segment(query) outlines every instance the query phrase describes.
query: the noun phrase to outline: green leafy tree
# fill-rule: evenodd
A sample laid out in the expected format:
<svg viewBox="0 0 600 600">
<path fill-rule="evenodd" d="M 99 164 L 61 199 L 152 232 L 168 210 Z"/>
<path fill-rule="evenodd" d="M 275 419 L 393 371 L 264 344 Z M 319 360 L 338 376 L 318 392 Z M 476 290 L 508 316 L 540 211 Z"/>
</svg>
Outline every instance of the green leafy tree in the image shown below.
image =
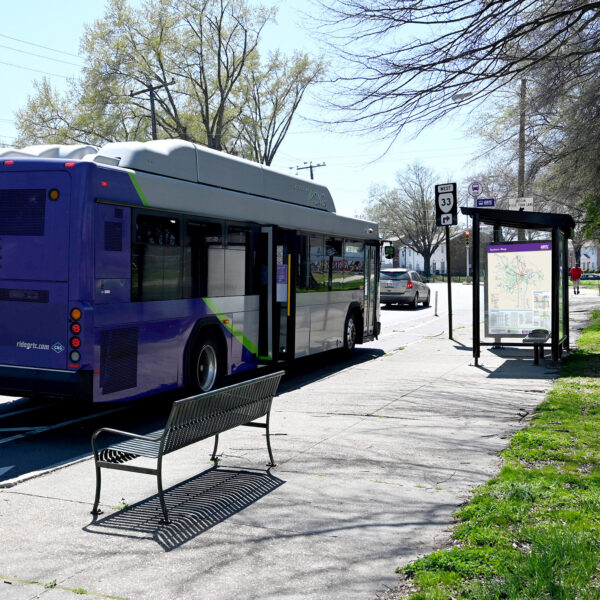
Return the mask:
<svg viewBox="0 0 600 600">
<path fill-rule="evenodd" d="M 322 63 L 300 54 L 287 58 L 279 54 L 262 66 L 258 48 L 263 27 L 275 17 L 274 9 L 248 4 L 247 0 L 145 0 L 135 9 L 125 0 L 109 0 L 104 17 L 87 27 L 82 40 L 82 48 L 86 61 L 82 79 L 70 82 L 70 88 L 63 97 L 44 80 L 36 85 L 36 92 L 17 116 L 20 144 L 71 142 L 100 144 L 109 141 L 144 140 L 150 138 L 151 114 L 147 95 L 129 95 L 151 85 L 155 87 L 156 118 L 159 137 L 173 137 L 192 141 L 266 162 L 271 161 L 289 127 L 306 87 L 313 84 L 323 69 Z M 265 127 L 269 119 L 256 123 L 258 101 L 275 126 Z"/>
<path fill-rule="evenodd" d="M 289 60 L 282 56 L 279 51 L 270 56 L 264 68 L 245 72 L 244 79 L 247 100 L 240 116 L 233 124 L 237 132 L 242 154 L 255 161 L 270 165 L 290 126 L 293 118 L 307 88 L 318 80 L 324 73 L 323 62 L 311 60 L 308 55 L 297 53 Z"/>
</svg>

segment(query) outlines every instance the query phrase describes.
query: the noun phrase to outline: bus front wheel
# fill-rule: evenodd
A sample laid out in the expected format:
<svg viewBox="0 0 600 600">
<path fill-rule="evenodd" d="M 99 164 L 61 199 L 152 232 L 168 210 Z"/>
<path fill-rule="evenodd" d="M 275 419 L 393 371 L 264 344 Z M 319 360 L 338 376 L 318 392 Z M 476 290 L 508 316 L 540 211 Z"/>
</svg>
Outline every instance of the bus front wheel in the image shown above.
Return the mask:
<svg viewBox="0 0 600 600">
<path fill-rule="evenodd" d="M 214 388 L 219 380 L 221 373 L 221 365 L 219 355 L 219 344 L 214 336 L 209 335 L 202 337 L 196 345 L 192 355 L 191 368 L 192 384 L 194 389 L 201 393 L 207 392 Z"/>
</svg>

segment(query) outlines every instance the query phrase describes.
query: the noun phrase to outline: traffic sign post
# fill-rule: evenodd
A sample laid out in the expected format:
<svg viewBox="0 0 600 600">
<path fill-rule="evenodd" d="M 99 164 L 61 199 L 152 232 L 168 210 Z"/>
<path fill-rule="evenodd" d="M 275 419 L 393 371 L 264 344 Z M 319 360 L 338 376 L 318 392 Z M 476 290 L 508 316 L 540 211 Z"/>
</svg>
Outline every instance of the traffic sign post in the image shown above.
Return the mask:
<svg viewBox="0 0 600 600">
<path fill-rule="evenodd" d="M 456 184 L 454 183 L 435 185 L 436 222 L 437 226 L 448 226 L 457 224 L 457 203 Z"/>
<path fill-rule="evenodd" d="M 453 339 L 452 316 L 451 270 L 451 259 L 450 242 L 449 225 L 457 225 L 457 188 L 456 183 L 435 185 L 436 225 L 446 227 L 445 235 L 446 239 L 446 256 L 448 291 L 448 315 L 449 339 Z"/>
</svg>

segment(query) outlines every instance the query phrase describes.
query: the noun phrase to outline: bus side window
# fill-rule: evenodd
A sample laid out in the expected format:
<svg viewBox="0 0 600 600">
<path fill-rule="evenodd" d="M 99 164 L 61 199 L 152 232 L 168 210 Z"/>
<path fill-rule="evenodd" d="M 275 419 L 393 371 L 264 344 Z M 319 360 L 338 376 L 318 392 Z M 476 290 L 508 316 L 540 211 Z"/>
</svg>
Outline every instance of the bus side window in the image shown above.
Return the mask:
<svg viewBox="0 0 600 600">
<path fill-rule="evenodd" d="M 350 289 L 354 290 L 363 289 L 364 285 L 364 243 L 359 241 L 354 241 L 346 240 L 344 244 L 344 289 Z"/>
<path fill-rule="evenodd" d="M 339 290 L 344 289 L 344 271 L 343 264 L 342 241 L 341 239 L 331 238 L 326 239 L 326 257 L 328 270 L 329 290 Z"/>
<path fill-rule="evenodd" d="M 181 262 L 180 223 L 178 219 L 146 214 L 138 214 L 136 218 L 132 256 L 132 300 L 137 301 L 169 300 L 181 298 Z"/>
<path fill-rule="evenodd" d="M 225 278 L 225 264 L 224 257 L 222 224 L 218 222 L 206 222 L 188 221 L 187 226 L 186 245 L 184 255 L 184 297 L 191 298 L 210 296 L 223 296 L 225 292 L 224 282 Z"/>
<path fill-rule="evenodd" d="M 328 291 L 329 285 L 328 260 L 327 262 L 324 249 L 324 239 L 320 236 L 310 236 L 310 270 L 311 278 L 309 282 L 310 291 Z"/>
<path fill-rule="evenodd" d="M 311 291 L 311 277 L 309 249 L 309 236 L 300 234 L 297 237 L 298 259 L 298 263 L 296 273 L 296 292 L 301 293 Z"/>
</svg>

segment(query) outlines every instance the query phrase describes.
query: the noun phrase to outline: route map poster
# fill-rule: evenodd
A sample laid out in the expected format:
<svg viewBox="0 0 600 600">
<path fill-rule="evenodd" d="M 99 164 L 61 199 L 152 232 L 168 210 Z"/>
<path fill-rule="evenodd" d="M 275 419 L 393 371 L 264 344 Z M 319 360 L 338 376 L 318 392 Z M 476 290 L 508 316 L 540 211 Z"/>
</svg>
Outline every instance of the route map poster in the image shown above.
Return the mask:
<svg viewBox="0 0 600 600">
<path fill-rule="evenodd" d="M 531 243 L 509 243 L 489 245 L 487 251 L 485 324 L 486 336 L 525 336 L 534 329 L 546 329 L 551 332 L 551 289 L 552 243 L 548 241 Z"/>
</svg>

